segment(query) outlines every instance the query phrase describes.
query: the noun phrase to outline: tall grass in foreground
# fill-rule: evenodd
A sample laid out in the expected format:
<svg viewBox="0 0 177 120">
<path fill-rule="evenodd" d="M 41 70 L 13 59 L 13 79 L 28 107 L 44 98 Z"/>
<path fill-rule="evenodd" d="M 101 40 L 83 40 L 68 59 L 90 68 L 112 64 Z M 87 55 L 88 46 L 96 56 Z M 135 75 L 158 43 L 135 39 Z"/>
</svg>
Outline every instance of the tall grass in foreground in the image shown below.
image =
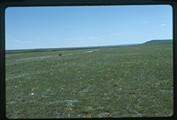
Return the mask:
<svg viewBox="0 0 177 120">
<path fill-rule="evenodd" d="M 6 114 L 8 118 L 73 118 L 96 117 L 144 117 L 161 116 L 159 117 L 170 116 L 173 114 L 173 69 L 172 48 L 171 44 L 159 44 L 154 45 L 130 46 L 125 47 L 109 48 L 103 48 L 91 53 L 87 52 L 87 50 L 79 50 L 44 52 L 9 54 L 6 55 Z M 58 53 L 62 53 L 62 56 L 58 56 Z"/>
</svg>

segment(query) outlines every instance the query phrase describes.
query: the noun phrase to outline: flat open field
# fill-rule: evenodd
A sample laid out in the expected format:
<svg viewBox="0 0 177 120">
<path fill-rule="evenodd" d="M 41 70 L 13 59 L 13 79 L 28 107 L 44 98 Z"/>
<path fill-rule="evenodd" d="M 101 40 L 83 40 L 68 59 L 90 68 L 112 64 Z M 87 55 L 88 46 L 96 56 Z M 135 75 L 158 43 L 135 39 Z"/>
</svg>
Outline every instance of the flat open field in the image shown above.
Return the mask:
<svg viewBox="0 0 177 120">
<path fill-rule="evenodd" d="M 128 46 L 113 48 L 107 48 L 75 50 L 50 51 L 46 52 L 32 52 L 28 53 L 6 54 L 6 114 L 8 118 L 77 118 L 92 117 L 96 118 L 101 117 L 149 117 L 156 116 L 161 117 L 173 115 L 173 61 L 172 44 L 155 44 L 153 45 L 146 45 Z M 60 52 L 63 56 L 59 56 Z"/>
</svg>

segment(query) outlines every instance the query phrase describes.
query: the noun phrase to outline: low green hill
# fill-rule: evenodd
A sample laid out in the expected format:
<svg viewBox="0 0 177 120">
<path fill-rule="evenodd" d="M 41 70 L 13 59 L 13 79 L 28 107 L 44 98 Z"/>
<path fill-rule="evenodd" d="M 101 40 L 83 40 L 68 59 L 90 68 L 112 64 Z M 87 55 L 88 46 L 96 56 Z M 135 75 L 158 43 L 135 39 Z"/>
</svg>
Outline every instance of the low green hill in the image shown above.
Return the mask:
<svg viewBox="0 0 177 120">
<path fill-rule="evenodd" d="M 163 44 L 172 43 L 172 39 L 166 39 L 164 40 L 153 40 L 145 42 L 144 44 Z"/>
</svg>

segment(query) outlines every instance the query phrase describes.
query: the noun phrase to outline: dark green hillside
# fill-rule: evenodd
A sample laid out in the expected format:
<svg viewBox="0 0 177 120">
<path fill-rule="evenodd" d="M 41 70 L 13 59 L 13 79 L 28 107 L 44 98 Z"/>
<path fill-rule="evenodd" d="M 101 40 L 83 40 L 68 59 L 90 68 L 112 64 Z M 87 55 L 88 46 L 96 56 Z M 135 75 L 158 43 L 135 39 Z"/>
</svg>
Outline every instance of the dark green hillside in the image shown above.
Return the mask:
<svg viewBox="0 0 177 120">
<path fill-rule="evenodd" d="M 144 44 L 171 44 L 172 42 L 172 40 L 171 39 L 168 39 L 164 40 L 153 40 L 145 42 Z"/>
</svg>

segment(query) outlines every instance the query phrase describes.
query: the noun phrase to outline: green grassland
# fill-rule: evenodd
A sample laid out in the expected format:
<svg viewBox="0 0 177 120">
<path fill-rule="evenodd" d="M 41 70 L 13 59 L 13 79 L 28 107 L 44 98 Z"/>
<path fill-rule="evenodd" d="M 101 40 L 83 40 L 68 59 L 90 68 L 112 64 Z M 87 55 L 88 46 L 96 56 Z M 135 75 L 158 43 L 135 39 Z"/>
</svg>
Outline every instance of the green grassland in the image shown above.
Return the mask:
<svg viewBox="0 0 177 120">
<path fill-rule="evenodd" d="M 92 52 L 88 52 L 90 49 L 70 50 L 65 50 L 41 52 L 18 53 L 14 54 L 6 54 L 6 114 L 8 118 L 79 118 L 120 117 L 150 117 L 154 116 L 161 117 L 171 116 L 173 113 L 173 59 L 172 44 L 168 43 L 169 44 L 154 44 L 144 45 L 128 46 L 109 48 L 100 48 Z M 62 56 L 58 56 L 61 52 Z"/>
</svg>

